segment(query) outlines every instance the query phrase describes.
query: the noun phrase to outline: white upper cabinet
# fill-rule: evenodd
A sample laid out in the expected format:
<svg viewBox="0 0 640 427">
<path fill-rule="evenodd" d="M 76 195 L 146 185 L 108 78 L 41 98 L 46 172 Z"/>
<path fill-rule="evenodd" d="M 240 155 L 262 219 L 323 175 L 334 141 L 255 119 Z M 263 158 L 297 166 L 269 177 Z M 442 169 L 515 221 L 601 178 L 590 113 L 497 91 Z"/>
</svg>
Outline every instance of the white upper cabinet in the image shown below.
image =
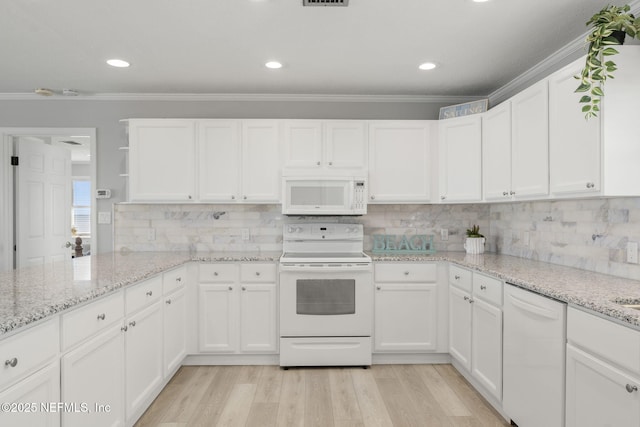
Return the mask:
<svg viewBox="0 0 640 427">
<path fill-rule="evenodd" d="M 269 202 L 276 203 L 280 202 L 281 172 L 280 139 L 280 127 L 278 121 L 270 120 L 243 120 L 242 125 L 242 202 Z"/>
<path fill-rule="evenodd" d="M 195 121 L 191 120 L 169 119 L 134 119 L 129 121 L 129 144 L 130 148 L 129 167 L 129 173 L 130 201 L 174 201 L 186 202 L 195 201 Z"/>
<path fill-rule="evenodd" d="M 575 92 L 578 82 L 573 76 L 579 75 L 584 65 L 584 59 L 580 59 L 552 75 L 549 79 L 549 137 L 550 159 L 550 188 L 552 195 L 563 195 L 567 193 L 591 193 L 600 191 L 601 166 L 600 121 L 599 117 L 586 120 L 578 101 L 584 94 Z"/>
<path fill-rule="evenodd" d="M 548 83 L 546 79 L 526 89 L 511 99 L 512 111 L 512 190 L 516 199 L 523 198 L 539 198 L 547 196 L 549 192 L 549 152 L 548 143 L 549 139 L 548 130 Z"/>
<path fill-rule="evenodd" d="M 432 131 L 433 121 L 376 121 L 369 124 L 369 203 L 384 202 L 407 203 L 430 202 L 430 195 L 432 164 L 431 151 Z"/>
<path fill-rule="evenodd" d="M 198 123 L 199 200 L 203 201 L 220 202 L 230 202 L 235 201 L 239 198 L 240 188 L 241 152 L 240 147 L 240 122 L 236 120 L 203 120 Z"/>
<path fill-rule="evenodd" d="M 288 171 L 295 170 L 296 173 L 305 172 L 329 174 L 333 171 L 339 171 L 343 173 L 349 170 L 355 173 L 366 171 L 367 163 L 367 148 L 365 123 L 361 121 L 340 120 L 336 121 L 302 120 L 287 120 L 284 125 L 284 166 Z"/>
<path fill-rule="evenodd" d="M 485 201 L 499 201 L 510 200 L 512 196 L 511 179 L 511 101 L 506 101 L 485 113 L 482 119 L 482 152 L 483 174 L 483 193 Z"/>
<path fill-rule="evenodd" d="M 438 121 L 439 139 L 439 179 L 440 199 L 443 203 L 478 201 L 482 199 L 482 152 L 481 115 L 473 115 Z"/>
</svg>

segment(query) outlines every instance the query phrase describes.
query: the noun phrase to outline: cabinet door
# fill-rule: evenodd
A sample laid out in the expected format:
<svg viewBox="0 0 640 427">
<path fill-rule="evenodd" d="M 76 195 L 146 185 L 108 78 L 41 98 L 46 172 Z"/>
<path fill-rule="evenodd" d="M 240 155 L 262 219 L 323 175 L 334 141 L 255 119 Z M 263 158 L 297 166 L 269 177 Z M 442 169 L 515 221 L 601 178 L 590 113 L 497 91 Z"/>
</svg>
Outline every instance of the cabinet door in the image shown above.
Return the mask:
<svg viewBox="0 0 640 427">
<path fill-rule="evenodd" d="M 199 348 L 201 352 L 215 352 L 232 353 L 238 350 L 237 340 L 238 330 L 237 320 L 238 312 L 238 294 L 235 290 L 235 284 L 200 284 L 199 289 Z"/>
<path fill-rule="evenodd" d="M 403 121 L 372 122 L 369 127 L 369 188 L 370 202 L 430 202 L 430 180 L 431 166 L 430 149 L 431 123 L 426 121 L 407 122 Z"/>
<path fill-rule="evenodd" d="M 317 169 L 321 167 L 323 162 L 322 153 L 322 126 L 320 121 L 294 120 L 289 120 L 284 123 L 284 168 L 292 168 Z"/>
<path fill-rule="evenodd" d="M 470 371 L 471 367 L 471 325 L 472 321 L 471 314 L 471 310 L 470 295 L 450 285 L 449 290 L 449 353 L 460 362 L 464 368 Z"/>
<path fill-rule="evenodd" d="M 281 170 L 280 142 L 279 137 L 279 122 L 270 120 L 257 120 L 255 121 L 244 121 L 242 125 L 242 200 L 246 202 L 267 202 L 276 203 L 280 202 Z"/>
<path fill-rule="evenodd" d="M 548 90 L 547 79 L 532 86 L 518 94 L 511 100 L 512 114 L 512 189 L 516 198 L 538 197 L 547 195 L 549 191 L 548 123 Z"/>
<path fill-rule="evenodd" d="M 33 404 L 37 407 L 28 407 L 29 411 L 11 412 L 0 411 L 0 425 L 16 427 L 55 427 L 60 425 L 60 417 L 59 410 L 56 406 L 53 411 L 47 411 L 48 406 L 42 407 L 51 403 L 60 402 L 60 369 L 58 360 L 24 379 L 0 394 L 0 403 Z"/>
<path fill-rule="evenodd" d="M 380 283 L 376 285 L 375 304 L 375 316 L 374 343 L 376 352 L 395 351 L 424 352 L 437 350 L 437 284 L 410 284 Z"/>
<path fill-rule="evenodd" d="M 277 305 L 276 286 L 273 282 L 272 284 L 243 284 L 241 288 L 240 307 L 240 330 L 241 350 L 244 352 L 266 352 L 271 353 L 277 351 Z"/>
<path fill-rule="evenodd" d="M 502 398 L 502 311 L 498 308 L 474 297 L 472 313 L 472 375 L 478 380 L 500 401 Z"/>
<path fill-rule="evenodd" d="M 186 355 L 187 339 L 187 306 L 186 289 L 183 287 L 164 297 L 164 314 L 163 318 L 164 326 L 164 373 L 165 377 L 169 375 L 181 365 L 182 361 Z"/>
<path fill-rule="evenodd" d="M 332 121 L 324 123 L 325 158 L 326 166 L 331 169 L 343 169 L 366 170 L 367 164 L 367 144 L 365 134 L 365 127 L 364 122 L 358 121 Z"/>
<path fill-rule="evenodd" d="M 463 117 L 439 121 L 439 134 L 440 200 L 444 202 L 467 201 L 479 201 L 482 197 L 482 151 L 481 128 L 481 115 Z"/>
<path fill-rule="evenodd" d="M 484 199 L 488 201 L 501 200 L 510 200 L 511 194 L 511 103 L 507 101 L 488 111 L 482 118 L 482 151 L 483 191 Z"/>
<path fill-rule="evenodd" d="M 584 59 L 581 59 L 558 72 L 554 73 L 549 79 L 549 133 L 550 155 L 550 185 L 552 194 L 576 193 L 576 194 L 600 192 L 601 165 L 601 150 L 600 117 L 586 120 L 579 107 L 579 100 L 585 93 L 574 93 L 578 83 L 574 76 L 579 74 L 584 66 Z"/>
<path fill-rule="evenodd" d="M 130 201 L 181 201 L 186 202 L 195 200 L 195 122 L 191 120 L 130 120 L 129 125 L 129 175 Z"/>
<path fill-rule="evenodd" d="M 124 396 L 124 335 L 121 324 L 117 324 L 95 338 L 63 356 L 62 361 L 61 384 L 61 401 L 66 402 L 86 402 L 93 413 L 73 412 L 62 411 L 61 424 L 66 427 L 107 426 L 112 427 L 125 425 Z M 103 407 L 109 404 L 109 410 L 96 411 L 96 407 Z"/>
<path fill-rule="evenodd" d="M 200 120 L 198 124 L 199 200 L 204 201 L 227 202 L 235 201 L 239 198 L 240 186 L 241 153 L 240 136 L 240 122 L 235 120 Z"/>
<path fill-rule="evenodd" d="M 150 402 L 152 391 L 162 383 L 163 379 L 162 313 L 162 302 L 159 301 L 127 319 L 127 325 L 128 329 L 125 336 L 125 343 L 126 389 L 125 393 L 126 401 L 126 417 L 129 422 L 138 417 Z"/>
<path fill-rule="evenodd" d="M 566 399 L 566 427 L 640 426 L 640 378 L 631 377 L 597 358 L 570 345 L 567 346 Z"/>
</svg>

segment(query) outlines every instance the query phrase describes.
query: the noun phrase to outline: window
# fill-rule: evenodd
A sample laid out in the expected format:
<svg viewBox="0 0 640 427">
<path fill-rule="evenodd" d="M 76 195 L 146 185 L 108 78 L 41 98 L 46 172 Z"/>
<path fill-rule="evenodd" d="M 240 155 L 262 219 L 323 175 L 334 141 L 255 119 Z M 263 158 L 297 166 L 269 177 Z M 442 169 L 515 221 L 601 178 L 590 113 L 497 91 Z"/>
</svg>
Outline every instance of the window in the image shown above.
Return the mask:
<svg viewBox="0 0 640 427">
<path fill-rule="evenodd" d="M 90 236 L 91 230 L 91 224 L 90 220 L 91 216 L 91 182 L 88 180 L 73 180 L 72 195 L 72 226 L 76 231 L 76 235 L 81 236 Z"/>
</svg>

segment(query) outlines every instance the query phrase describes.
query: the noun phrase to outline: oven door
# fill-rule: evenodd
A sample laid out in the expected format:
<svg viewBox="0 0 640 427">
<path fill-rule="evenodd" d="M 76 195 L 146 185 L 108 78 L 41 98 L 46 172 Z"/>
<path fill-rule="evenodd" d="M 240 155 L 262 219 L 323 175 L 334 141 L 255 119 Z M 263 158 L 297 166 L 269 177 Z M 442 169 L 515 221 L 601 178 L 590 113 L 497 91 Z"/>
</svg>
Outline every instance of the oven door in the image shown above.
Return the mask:
<svg viewBox="0 0 640 427">
<path fill-rule="evenodd" d="M 306 337 L 371 336 L 373 319 L 373 286 L 371 265 L 345 267 L 328 265 L 318 266 L 295 266 L 280 264 L 280 336 L 285 337 Z"/>
</svg>

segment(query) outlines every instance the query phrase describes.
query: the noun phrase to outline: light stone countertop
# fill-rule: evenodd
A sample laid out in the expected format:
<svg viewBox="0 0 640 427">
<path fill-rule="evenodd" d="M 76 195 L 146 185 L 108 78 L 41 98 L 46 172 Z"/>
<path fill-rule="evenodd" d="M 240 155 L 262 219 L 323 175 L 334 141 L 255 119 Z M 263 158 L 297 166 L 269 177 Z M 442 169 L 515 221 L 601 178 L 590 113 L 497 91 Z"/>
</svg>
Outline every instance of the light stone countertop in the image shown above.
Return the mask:
<svg viewBox="0 0 640 427">
<path fill-rule="evenodd" d="M 203 253 L 173 252 L 131 252 L 100 254 L 57 263 L 43 267 L 32 267 L 6 272 L 0 272 L 0 337 L 24 326 L 163 272 L 191 261 L 204 262 L 274 262 L 279 260 L 281 252 Z M 640 301 L 640 282 L 542 262 L 495 254 L 467 255 L 462 252 L 444 252 L 433 255 L 387 255 L 371 254 L 374 261 L 407 262 L 434 261 L 446 261 L 500 278 L 505 281 L 550 297 L 591 310 L 630 327 L 640 329 L 640 311 L 624 308 L 612 301 L 616 300 L 628 302 Z"/>
</svg>

